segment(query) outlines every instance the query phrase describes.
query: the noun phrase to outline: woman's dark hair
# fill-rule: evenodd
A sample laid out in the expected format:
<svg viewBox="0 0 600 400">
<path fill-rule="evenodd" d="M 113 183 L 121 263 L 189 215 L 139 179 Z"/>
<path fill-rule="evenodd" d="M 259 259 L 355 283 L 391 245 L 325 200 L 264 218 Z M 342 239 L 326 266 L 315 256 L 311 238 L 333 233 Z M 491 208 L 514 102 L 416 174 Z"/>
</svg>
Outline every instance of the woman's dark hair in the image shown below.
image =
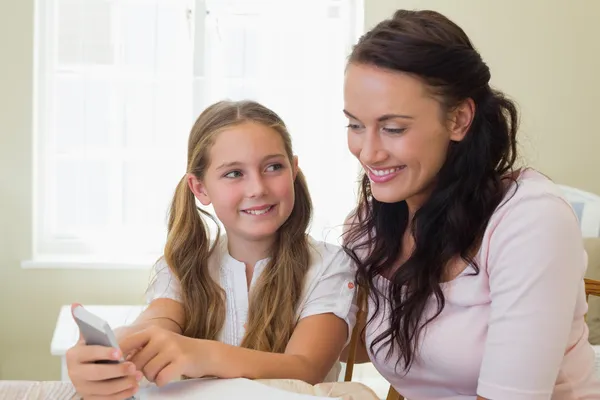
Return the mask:
<svg viewBox="0 0 600 400">
<path fill-rule="evenodd" d="M 422 80 L 440 104 L 444 115 L 469 98 L 475 103 L 475 113 L 470 128 L 461 142 L 451 142 L 445 162 L 438 174 L 431 196 L 415 213 L 409 227 L 409 210 L 406 202 L 384 203 L 373 198 L 368 177 L 362 176 L 358 204 L 351 217 L 352 224 L 344 236 L 345 250 L 358 263 L 357 281 L 362 288 L 368 290 L 375 304 L 373 316 L 380 312 L 380 297 L 390 312 L 390 326 L 371 343 L 371 351 L 382 345 L 390 345 L 387 359 L 396 348 L 400 356 L 397 362 L 407 371 L 415 360 L 418 340 L 424 327 L 442 312 L 446 301 L 441 287 L 449 262 L 457 256 L 471 265 L 475 275 L 480 272 L 474 257 L 490 218 L 505 196 L 508 185 L 505 179 L 511 179 L 516 158 L 516 136 L 518 117 L 516 106 L 500 92 L 489 87 L 490 71 L 462 29 L 443 15 L 433 11 L 414 11 L 398 10 L 392 18 L 384 21 L 360 38 L 349 58 L 349 64 L 373 65 L 386 70 L 407 73 Z M 415 247 L 409 258 L 400 267 L 396 265 L 402 250 L 402 238 L 406 229 L 410 229 L 415 241 Z M 376 276 L 394 270 L 387 290 L 381 291 L 375 283 Z M 425 311 L 433 298 L 437 303 L 437 310 L 431 317 L 425 317 Z"/>
</svg>

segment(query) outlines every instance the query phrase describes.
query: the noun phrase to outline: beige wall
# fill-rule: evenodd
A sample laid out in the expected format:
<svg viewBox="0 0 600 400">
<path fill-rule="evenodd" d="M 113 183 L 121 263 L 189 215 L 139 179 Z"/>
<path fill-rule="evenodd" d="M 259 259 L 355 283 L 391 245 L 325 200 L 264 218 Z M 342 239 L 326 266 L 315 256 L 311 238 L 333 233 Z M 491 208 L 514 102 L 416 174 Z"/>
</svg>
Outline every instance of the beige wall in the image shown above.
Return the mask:
<svg viewBox="0 0 600 400">
<path fill-rule="evenodd" d="M 592 72 L 600 70 L 599 26 L 595 23 L 600 16 L 600 2 L 556 0 L 505 0 L 496 2 L 475 0 L 418 1 L 366 0 L 366 19 L 368 28 L 397 8 L 430 7 L 444 12 L 465 28 L 492 68 L 493 83 L 517 99 L 523 112 L 523 130 L 527 137 L 525 144 L 527 158 L 536 166 L 558 181 L 600 193 L 600 180 L 596 179 L 596 171 L 600 171 L 600 140 L 594 120 L 598 113 L 595 106 L 600 106 L 600 77 Z M 108 272 L 72 270 L 22 270 L 19 261 L 29 258 L 31 247 L 32 126 L 31 120 L 33 13 L 32 0 L 2 0 L 0 6 L 0 305 L 0 379 L 59 379 L 59 362 L 49 355 L 49 345 L 60 305 L 72 302 L 115 304 L 134 304 L 140 301 L 148 276 L 147 271 Z M 584 169 L 583 161 L 590 164 Z M 583 34 L 584 27 L 589 33 Z"/>
<path fill-rule="evenodd" d="M 50 355 L 50 341 L 60 306 L 77 300 L 84 303 L 131 304 L 140 302 L 149 276 L 148 271 L 110 272 L 71 270 L 22 270 L 19 261 L 29 258 L 31 249 L 32 139 L 32 80 L 33 0 L 1 0 L 0 5 L 0 379 L 60 379 L 60 365 L 58 360 Z"/>
</svg>

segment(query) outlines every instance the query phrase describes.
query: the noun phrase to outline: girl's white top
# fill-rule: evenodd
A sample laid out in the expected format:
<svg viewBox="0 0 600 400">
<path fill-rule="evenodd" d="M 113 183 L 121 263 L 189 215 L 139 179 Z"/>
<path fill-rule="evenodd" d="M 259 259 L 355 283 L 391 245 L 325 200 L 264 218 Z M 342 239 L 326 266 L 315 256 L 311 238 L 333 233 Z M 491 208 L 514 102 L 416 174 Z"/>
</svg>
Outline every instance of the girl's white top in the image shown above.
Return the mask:
<svg viewBox="0 0 600 400">
<path fill-rule="evenodd" d="M 309 237 L 311 262 L 305 278 L 302 294 L 297 310 L 298 321 L 309 316 L 328 313 L 332 313 L 347 323 L 348 327 L 347 343 L 349 341 L 356 319 L 357 306 L 355 300 L 355 265 L 339 246 L 315 240 Z M 229 345 L 239 346 L 243 338 L 249 310 L 249 298 L 261 274 L 267 265 L 269 259 L 263 259 L 256 263 L 249 288 L 247 284 L 245 263 L 236 260 L 229 255 L 226 237 L 222 236 L 209 260 L 208 266 L 215 280 L 220 283 L 226 294 L 226 318 L 218 340 Z M 154 267 L 155 277 L 147 292 L 147 302 L 160 298 L 168 298 L 181 302 L 181 287 L 179 282 L 170 270 L 163 257 Z M 337 363 L 327 377 L 326 381 L 337 381 L 341 366 Z M 328 334 L 325 332 L 315 332 L 315 334 Z"/>
</svg>

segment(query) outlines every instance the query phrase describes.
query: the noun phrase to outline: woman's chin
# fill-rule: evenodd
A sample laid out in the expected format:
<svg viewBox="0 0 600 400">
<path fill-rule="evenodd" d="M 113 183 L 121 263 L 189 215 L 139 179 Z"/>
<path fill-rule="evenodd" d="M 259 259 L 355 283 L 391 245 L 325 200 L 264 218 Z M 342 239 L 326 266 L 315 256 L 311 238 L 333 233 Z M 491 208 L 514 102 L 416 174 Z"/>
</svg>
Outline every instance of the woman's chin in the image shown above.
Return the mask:
<svg viewBox="0 0 600 400">
<path fill-rule="evenodd" d="M 372 190 L 373 198 L 379 202 L 384 203 L 395 203 L 403 201 L 407 199 L 407 193 L 396 190 Z"/>
</svg>

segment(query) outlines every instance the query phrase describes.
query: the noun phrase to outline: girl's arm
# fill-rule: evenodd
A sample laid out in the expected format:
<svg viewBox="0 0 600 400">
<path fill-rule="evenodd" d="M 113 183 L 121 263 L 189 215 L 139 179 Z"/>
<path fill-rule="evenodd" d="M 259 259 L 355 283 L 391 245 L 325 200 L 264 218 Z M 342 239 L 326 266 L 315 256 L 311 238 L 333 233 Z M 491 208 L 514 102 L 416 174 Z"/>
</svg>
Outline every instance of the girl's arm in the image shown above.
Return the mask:
<svg viewBox="0 0 600 400">
<path fill-rule="evenodd" d="M 209 342 L 199 343 L 202 348 L 203 343 L 207 348 L 207 360 L 210 370 L 208 374 L 223 378 L 231 378 L 244 377 L 252 379 L 268 378 L 273 379 L 299 379 L 311 384 L 315 384 L 323 381 L 337 360 L 347 339 L 348 331 L 347 323 L 333 314 L 328 313 L 304 318 L 298 324 L 286 349 L 284 354 L 271 353 L 253 350 L 232 346 L 217 342 Z"/>
<path fill-rule="evenodd" d="M 358 305 L 360 308 L 357 314 L 355 327 L 352 334 L 357 334 L 358 336 L 356 340 L 354 359 L 354 364 L 366 363 L 371 362 L 367 351 L 365 337 L 365 330 L 367 318 L 366 302 L 361 300 L 361 295 L 359 295 Z M 343 362 L 347 362 L 351 351 L 352 341 L 343 349 L 340 359 Z"/>
<path fill-rule="evenodd" d="M 355 346 L 354 363 L 368 363 L 370 360 L 366 347 L 365 332 L 367 321 L 367 296 L 366 291 L 360 291 L 359 289 L 357 299 L 357 307 L 358 311 L 356 317 L 356 325 L 352 334 L 356 331 L 358 335 Z M 342 240 L 346 246 L 348 237 L 347 236 L 351 228 L 357 223 L 355 215 L 352 213 L 346 217 L 343 226 Z M 351 352 L 352 341 L 343 349 L 339 359 L 343 362 L 347 362 L 349 356 Z"/>
<path fill-rule="evenodd" d="M 332 313 L 324 313 L 303 318 L 298 324 L 284 353 L 280 354 L 247 349 L 224 344 L 216 341 L 190 338 L 152 326 L 124 338 L 119 344 L 125 355 L 136 349 L 141 349 L 132 360 L 138 369 L 143 371 L 146 377 L 160 386 L 181 376 L 196 377 L 212 376 L 222 378 L 279 379 L 297 379 L 313 384 L 322 382 L 338 358 L 348 335 L 348 323 Z"/>
<path fill-rule="evenodd" d="M 179 283 L 170 271 L 164 259 L 160 259 L 153 267 L 154 277 L 152 282 L 147 292 L 147 301 L 149 305 L 136 319 L 131 325 L 120 327 L 114 330 L 118 340 L 148 327 L 156 326 L 182 335 L 185 322 L 185 314 L 180 295 L 181 288 Z"/>
<path fill-rule="evenodd" d="M 348 339 L 355 322 L 357 309 L 354 296 L 354 266 L 341 250 L 336 251 L 323 247 L 320 254 L 321 264 L 307 276 L 306 299 L 299 312 L 299 319 L 284 354 L 275 354 L 236 347 L 209 340 L 192 339 L 150 327 L 132 335 L 119 342 L 125 354 L 128 350 L 143 348 L 133 360 L 149 379 L 161 384 L 183 375 L 192 377 L 213 376 L 224 378 L 236 377 L 297 379 L 312 383 L 322 382 L 336 362 Z"/>
<path fill-rule="evenodd" d="M 172 299 L 166 298 L 159 298 L 152 301 L 149 305 L 136 319 L 133 323 L 127 326 L 118 327 L 114 331 L 118 340 L 130 334 L 151 326 L 156 326 L 176 333 L 181 334 L 185 321 L 185 316 L 182 304 Z"/>
<path fill-rule="evenodd" d="M 355 364 L 369 363 L 371 361 L 368 354 L 365 341 L 365 336 L 363 330 L 364 324 L 358 327 L 359 331 L 358 332 L 359 336 L 356 345 L 356 349 L 354 361 Z M 340 361 L 347 363 L 350 352 L 350 344 L 343 349 L 340 357 Z"/>
</svg>

